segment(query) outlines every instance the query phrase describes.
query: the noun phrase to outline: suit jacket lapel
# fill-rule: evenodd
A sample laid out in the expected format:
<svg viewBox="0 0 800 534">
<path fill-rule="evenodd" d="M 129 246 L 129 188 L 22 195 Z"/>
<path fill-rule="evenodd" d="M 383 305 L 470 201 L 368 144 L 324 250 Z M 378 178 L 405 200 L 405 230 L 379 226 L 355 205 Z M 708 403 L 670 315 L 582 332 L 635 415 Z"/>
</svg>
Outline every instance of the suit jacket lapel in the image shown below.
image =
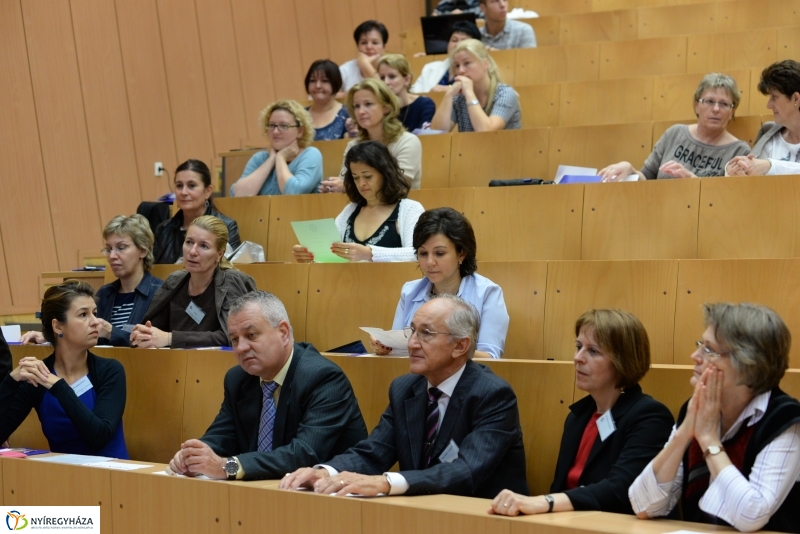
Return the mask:
<svg viewBox="0 0 800 534">
<path fill-rule="evenodd" d="M 258 444 L 258 434 L 262 402 L 262 396 L 260 384 L 258 377 L 250 377 L 240 386 L 240 394 L 237 404 L 237 412 L 242 423 L 242 430 L 245 434 L 246 440 L 249 446 L 248 451 L 256 451 Z"/>
<path fill-rule="evenodd" d="M 438 461 L 438 457 L 444 450 L 451 440 L 457 422 L 461 420 L 460 415 L 464 402 L 471 393 L 474 385 L 482 369 L 471 361 L 468 361 L 463 373 L 456 386 L 450 399 L 440 428 L 434 446 L 432 463 Z"/>
<path fill-rule="evenodd" d="M 615 423 L 624 415 L 633 404 L 635 400 L 641 393 L 641 388 L 638 384 L 627 389 L 618 399 L 611 410 L 611 415 Z M 598 432 L 598 438 L 593 446 L 584 468 L 584 471 L 607 444 L 611 442 L 613 434 L 604 441 L 600 440 Z"/>
<path fill-rule="evenodd" d="M 293 378 L 302 355 L 303 349 L 295 343 L 294 348 L 294 353 L 292 357 L 292 362 L 288 370 L 281 389 L 277 407 L 273 433 L 273 449 L 284 445 L 284 432 L 287 418 L 287 414 L 291 404 L 291 394 Z"/>
<path fill-rule="evenodd" d="M 423 469 L 422 448 L 424 444 L 424 436 L 425 418 L 428 401 L 427 390 L 427 381 L 423 376 L 412 388 L 414 396 L 405 400 L 405 412 L 408 436 L 409 436 L 409 448 L 411 453 L 413 469 Z"/>
</svg>

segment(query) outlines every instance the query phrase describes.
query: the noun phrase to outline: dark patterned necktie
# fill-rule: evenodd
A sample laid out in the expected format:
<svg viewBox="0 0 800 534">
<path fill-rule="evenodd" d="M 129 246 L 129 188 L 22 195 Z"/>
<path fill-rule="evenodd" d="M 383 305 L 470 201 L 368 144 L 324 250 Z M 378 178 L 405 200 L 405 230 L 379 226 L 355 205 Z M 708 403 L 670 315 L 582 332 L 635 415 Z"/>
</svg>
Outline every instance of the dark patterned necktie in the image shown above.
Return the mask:
<svg viewBox="0 0 800 534">
<path fill-rule="evenodd" d="M 435 387 L 428 388 L 428 397 L 429 401 L 427 407 L 426 413 L 425 434 L 425 440 L 423 450 L 424 467 L 427 468 L 431 463 L 434 445 L 438 433 L 439 421 L 439 413 L 440 415 L 438 400 L 441 396 L 443 392 Z"/>
<path fill-rule="evenodd" d="M 273 440 L 273 432 L 275 419 L 276 409 L 273 395 L 279 384 L 273 381 L 261 383 L 263 396 L 258 438 L 258 452 L 268 452 L 272 450 Z"/>
</svg>

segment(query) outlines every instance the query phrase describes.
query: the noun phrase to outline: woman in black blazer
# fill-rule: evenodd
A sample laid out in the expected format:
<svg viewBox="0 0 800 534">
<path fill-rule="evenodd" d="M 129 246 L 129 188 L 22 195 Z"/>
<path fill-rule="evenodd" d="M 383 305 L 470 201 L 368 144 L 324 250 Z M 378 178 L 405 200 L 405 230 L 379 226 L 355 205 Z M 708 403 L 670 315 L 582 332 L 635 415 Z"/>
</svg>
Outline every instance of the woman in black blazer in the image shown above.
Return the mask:
<svg viewBox="0 0 800 534">
<path fill-rule="evenodd" d="M 574 358 L 577 388 L 590 394 L 569 407 L 571 411 L 566 420 L 551 494 L 528 497 L 504 490 L 494 499 L 490 512 L 505 515 L 532 514 L 558 511 L 589 510 L 633 514 L 627 489 L 642 470 L 661 450 L 669 437 L 674 420 L 672 414 L 664 405 L 643 393 L 638 383 L 650 367 L 650 350 L 648 336 L 641 322 L 633 315 L 625 311 L 600 309 L 585 312 L 575 324 L 576 350 Z"/>
</svg>

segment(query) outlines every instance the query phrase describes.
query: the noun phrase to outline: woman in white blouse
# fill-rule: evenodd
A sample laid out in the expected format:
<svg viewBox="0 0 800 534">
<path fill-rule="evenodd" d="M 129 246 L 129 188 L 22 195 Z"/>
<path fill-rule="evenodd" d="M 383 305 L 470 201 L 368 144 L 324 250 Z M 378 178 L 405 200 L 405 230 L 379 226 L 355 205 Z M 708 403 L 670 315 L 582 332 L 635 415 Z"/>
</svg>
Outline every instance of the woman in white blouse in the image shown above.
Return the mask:
<svg viewBox="0 0 800 534">
<path fill-rule="evenodd" d="M 365 141 L 354 146 L 347 152 L 345 161 L 344 188 L 350 202 L 334 220 L 342 241 L 331 245 L 331 252 L 344 259 L 355 262 L 362 261 L 415 261 L 415 252 L 412 244 L 415 225 L 424 209 L 420 203 L 407 198 L 411 185 L 385 144 L 375 141 Z M 293 246 L 293 254 L 296 261 L 306 263 L 314 261 L 314 254 L 300 244 Z"/>
<path fill-rule="evenodd" d="M 668 443 L 631 485 L 629 495 L 634 512 L 642 519 L 667 515 L 682 501 L 683 520 L 730 525 L 741 531 L 767 530 L 797 532 L 800 528 L 800 416 L 800 404 L 777 387 L 789 364 L 791 334 L 782 319 L 771 309 L 759 305 L 718 303 L 704 305 L 706 329 L 692 356 L 695 366 L 691 383 L 694 387 L 694 395 L 682 408 Z"/>
<path fill-rule="evenodd" d="M 774 120 L 763 124 L 757 136 L 751 155 L 734 157 L 726 167 L 726 175 L 744 175 L 755 176 L 789 174 L 800 174 L 800 63 L 793 60 L 786 60 L 775 63 L 763 70 L 757 88 L 763 94 L 769 96 L 767 107 L 773 112 Z"/>
</svg>

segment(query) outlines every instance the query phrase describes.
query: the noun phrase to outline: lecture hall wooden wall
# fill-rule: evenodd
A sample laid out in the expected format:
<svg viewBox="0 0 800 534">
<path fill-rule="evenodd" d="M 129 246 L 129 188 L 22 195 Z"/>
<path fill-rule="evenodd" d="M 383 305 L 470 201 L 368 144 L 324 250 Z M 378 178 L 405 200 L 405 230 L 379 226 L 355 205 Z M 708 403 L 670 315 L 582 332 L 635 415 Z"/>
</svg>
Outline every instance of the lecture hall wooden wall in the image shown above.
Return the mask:
<svg viewBox="0 0 800 534">
<path fill-rule="evenodd" d="M 352 31 L 358 23 L 371 18 L 382 20 L 390 30 L 389 51 L 402 51 L 401 30 L 418 23 L 425 0 L 4 0 L 0 1 L 0 169 L 5 185 L 0 206 L 0 315 L 31 312 L 38 308 L 38 273 L 77 267 L 78 251 L 99 249 L 103 224 L 119 213 L 131 214 L 142 199 L 153 199 L 169 190 L 166 177 L 154 178 L 153 163 L 160 160 L 169 171 L 190 157 L 218 165 L 217 153 L 240 146 L 241 140 L 258 138 L 256 119 L 260 109 L 277 97 L 302 97 L 304 72 L 313 60 L 328 57 L 339 64 L 355 56 Z"/>
</svg>

